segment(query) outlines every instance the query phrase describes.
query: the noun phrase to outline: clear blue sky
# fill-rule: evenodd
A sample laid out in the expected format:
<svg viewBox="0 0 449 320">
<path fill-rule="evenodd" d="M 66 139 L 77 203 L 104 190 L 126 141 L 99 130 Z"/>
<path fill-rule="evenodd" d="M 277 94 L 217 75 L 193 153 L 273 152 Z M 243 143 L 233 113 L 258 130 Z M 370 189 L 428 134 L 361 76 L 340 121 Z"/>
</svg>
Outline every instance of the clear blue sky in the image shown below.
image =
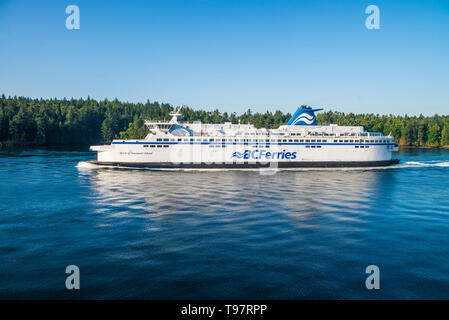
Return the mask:
<svg viewBox="0 0 449 320">
<path fill-rule="evenodd" d="M 279 109 L 292 113 L 300 103 L 345 112 L 365 113 L 424 114 L 449 114 L 449 1 L 318 1 L 172 0 L 150 1 L 94 1 L 90 0 L 50 1 L 0 1 L 0 94 L 36 97 L 91 97 L 143 102 L 147 100 L 165 102 L 175 105 L 185 104 L 197 108 L 242 113 L 248 108 L 262 112 Z M 380 8 L 380 30 L 365 29 L 365 7 L 372 3 Z M 65 7 L 75 3 L 80 9 L 81 30 L 67 30 Z"/>
</svg>

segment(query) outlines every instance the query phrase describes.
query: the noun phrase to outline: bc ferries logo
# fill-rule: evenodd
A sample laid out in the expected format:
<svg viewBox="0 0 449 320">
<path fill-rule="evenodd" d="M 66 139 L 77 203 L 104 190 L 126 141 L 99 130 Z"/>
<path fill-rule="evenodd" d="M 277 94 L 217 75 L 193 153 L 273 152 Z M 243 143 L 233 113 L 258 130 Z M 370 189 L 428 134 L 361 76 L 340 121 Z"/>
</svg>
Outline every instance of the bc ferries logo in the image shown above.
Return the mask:
<svg viewBox="0 0 449 320">
<path fill-rule="evenodd" d="M 311 125 L 312 124 L 316 121 L 315 115 L 311 115 L 307 113 L 303 113 L 297 118 L 293 121 L 292 125 L 296 125 L 298 123 L 302 122 L 305 124 Z"/>
<path fill-rule="evenodd" d="M 315 116 L 314 112 L 322 110 L 323 109 L 313 109 L 309 107 L 305 106 L 300 106 L 287 123 L 287 125 L 317 125 L 316 117 Z"/>
<path fill-rule="evenodd" d="M 263 160 L 280 159 L 278 160 L 286 159 L 291 160 L 296 159 L 297 153 L 298 152 L 285 152 L 285 149 L 281 152 L 272 152 L 265 150 L 261 150 L 255 149 L 257 150 L 245 150 L 243 153 L 239 152 L 234 152 L 232 157 L 235 158 L 240 159 Z"/>
</svg>

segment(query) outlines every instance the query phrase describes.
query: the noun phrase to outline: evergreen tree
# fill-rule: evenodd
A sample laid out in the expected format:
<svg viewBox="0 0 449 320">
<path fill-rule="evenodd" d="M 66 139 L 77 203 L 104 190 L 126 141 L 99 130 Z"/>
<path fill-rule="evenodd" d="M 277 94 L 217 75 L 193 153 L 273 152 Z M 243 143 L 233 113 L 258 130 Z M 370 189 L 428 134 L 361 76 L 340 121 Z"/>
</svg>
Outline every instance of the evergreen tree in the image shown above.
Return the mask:
<svg viewBox="0 0 449 320">
<path fill-rule="evenodd" d="M 428 144 L 432 146 L 438 146 L 441 140 L 441 136 L 440 127 L 436 122 L 429 127 L 428 134 Z"/>
<path fill-rule="evenodd" d="M 441 132 L 441 140 L 440 145 L 443 146 L 449 146 L 449 123 L 445 123 Z"/>
</svg>

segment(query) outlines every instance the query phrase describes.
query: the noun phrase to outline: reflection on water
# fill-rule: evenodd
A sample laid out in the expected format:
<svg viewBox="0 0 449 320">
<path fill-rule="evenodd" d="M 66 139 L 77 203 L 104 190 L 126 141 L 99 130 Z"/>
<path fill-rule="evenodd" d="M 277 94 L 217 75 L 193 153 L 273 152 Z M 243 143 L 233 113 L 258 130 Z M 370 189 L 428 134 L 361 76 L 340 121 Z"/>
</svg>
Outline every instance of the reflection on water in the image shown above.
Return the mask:
<svg viewBox="0 0 449 320">
<path fill-rule="evenodd" d="M 358 219 L 370 205 L 371 199 L 376 199 L 387 193 L 392 193 L 395 185 L 393 172 L 375 172 L 371 170 L 354 172 L 340 171 L 305 171 L 300 173 L 291 171 L 281 171 L 274 175 L 259 175 L 257 171 L 170 172 L 142 170 L 114 169 L 85 170 L 80 169 L 80 174 L 88 178 L 92 196 L 100 206 L 99 210 L 103 213 L 111 212 L 115 217 L 120 208 L 132 209 L 119 213 L 151 219 L 156 219 L 182 212 L 201 217 L 210 215 L 214 217 L 221 216 L 225 219 L 227 214 L 253 216 L 257 219 L 260 213 L 271 213 L 276 216 L 299 221 L 298 228 L 306 221 L 308 217 L 318 213 L 331 214 L 337 219 L 346 220 Z M 384 182 L 381 189 L 380 181 Z"/>
<path fill-rule="evenodd" d="M 402 164 L 388 169 L 326 170 L 290 170 L 262 176 L 256 171 L 161 171 L 93 168 L 82 164 L 93 156 L 89 153 L 36 151 L 0 155 L 0 176 L 8 178 L 0 180 L 0 277 L 7 280 L 0 289 L 0 297 L 65 298 L 379 298 L 448 298 L 449 272 L 448 257 L 449 211 L 449 152 L 441 150 L 437 152 L 411 150 L 400 154 Z M 80 292 L 65 291 L 65 267 L 70 264 L 79 265 L 82 275 Z M 381 272 L 381 290 L 375 292 L 364 289 L 365 267 L 371 264 L 379 265 Z"/>
</svg>

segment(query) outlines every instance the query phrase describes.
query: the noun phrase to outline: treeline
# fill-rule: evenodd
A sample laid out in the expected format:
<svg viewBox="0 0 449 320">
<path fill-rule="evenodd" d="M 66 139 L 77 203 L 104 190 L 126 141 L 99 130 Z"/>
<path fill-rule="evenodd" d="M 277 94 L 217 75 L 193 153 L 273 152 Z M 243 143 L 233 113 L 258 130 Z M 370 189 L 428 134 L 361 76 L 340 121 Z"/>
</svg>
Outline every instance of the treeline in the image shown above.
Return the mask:
<svg viewBox="0 0 449 320">
<path fill-rule="evenodd" d="M 137 103 L 121 102 L 116 99 L 112 101 L 107 100 L 99 101 L 92 99 L 34 99 L 22 97 L 6 97 L 2 95 L 0 102 L 0 143 L 5 144 L 38 145 L 56 146 L 63 145 L 84 145 L 108 142 L 115 138 L 130 139 L 143 138 L 148 132 L 144 124 L 145 119 L 161 120 L 170 118 L 169 113 L 174 109 L 170 104 L 155 102 Z M 449 146 L 449 116 L 442 116 L 436 115 L 431 117 L 417 116 L 402 116 L 366 114 L 346 114 L 338 112 L 327 111 L 317 115 L 317 123 L 325 125 L 332 123 L 343 125 L 364 126 L 367 130 L 392 134 L 401 145 L 428 146 Z M 184 120 L 189 122 L 198 121 L 209 123 L 232 122 L 251 123 L 258 127 L 275 128 L 287 122 L 292 114 L 279 112 L 253 113 L 249 110 L 242 114 L 213 111 L 194 110 L 190 108 L 184 108 L 182 112 Z"/>
</svg>

